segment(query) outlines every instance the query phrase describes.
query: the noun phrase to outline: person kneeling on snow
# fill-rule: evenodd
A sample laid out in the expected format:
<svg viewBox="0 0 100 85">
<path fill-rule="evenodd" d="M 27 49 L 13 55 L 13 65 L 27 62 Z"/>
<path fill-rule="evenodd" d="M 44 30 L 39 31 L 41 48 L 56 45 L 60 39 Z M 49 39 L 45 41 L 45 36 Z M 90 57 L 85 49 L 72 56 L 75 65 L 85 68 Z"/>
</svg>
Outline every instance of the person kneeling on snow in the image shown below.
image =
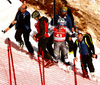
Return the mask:
<svg viewBox="0 0 100 85">
<path fill-rule="evenodd" d="M 91 74 L 91 78 L 93 76 L 95 76 L 94 71 L 95 71 L 92 61 L 92 57 L 95 58 L 96 58 L 95 50 L 94 47 L 92 39 L 90 35 L 88 34 L 83 35 L 82 33 L 79 33 L 76 42 L 75 40 L 74 51 L 74 56 L 76 61 L 79 59 L 76 57 L 76 53 L 77 47 L 79 47 L 79 51 L 81 55 L 80 60 L 81 60 L 81 64 L 83 75 L 83 77 L 88 78 L 89 78 L 87 70 L 87 65 Z"/>
</svg>

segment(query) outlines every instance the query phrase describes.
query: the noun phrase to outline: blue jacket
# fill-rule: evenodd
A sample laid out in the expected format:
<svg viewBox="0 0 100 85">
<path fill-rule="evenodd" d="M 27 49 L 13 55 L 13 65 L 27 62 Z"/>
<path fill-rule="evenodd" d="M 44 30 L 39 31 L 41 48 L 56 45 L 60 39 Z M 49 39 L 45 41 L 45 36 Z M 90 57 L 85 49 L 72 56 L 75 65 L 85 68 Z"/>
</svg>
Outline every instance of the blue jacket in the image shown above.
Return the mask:
<svg viewBox="0 0 100 85">
<path fill-rule="evenodd" d="M 31 31 L 30 26 L 30 13 L 27 11 L 25 11 L 22 15 L 20 11 L 21 10 L 19 10 L 16 15 L 15 20 L 16 21 L 18 22 L 15 24 L 15 29 L 22 28 L 26 29 L 25 30 L 30 32 Z M 9 27 L 11 28 L 13 26 L 12 23 Z"/>
<path fill-rule="evenodd" d="M 82 42 L 80 42 L 77 40 L 75 41 L 74 48 L 74 57 L 76 57 L 76 52 L 78 46 L 79 48 L 81 56 L 82 55 L 88 54 L 92 55 L 90 54 L 95 54 L 95 51 L 92 39 L 90 35 L 89 34 L 85 34 L 84 36 L 83 34 L 83 38 Z"/>
<path fill-rule="evenodd" d="M 83 38 L 84 39 L 80 42 L 79 43 L 79 47 L 81 55 L 84 55 L 89 54 L 88 47 L 86 43 L 85 44 L 85 39 Z"/>
<path fill-rule="evenodd" d="M 66 25 L 65 26 L 69 28 L 72 33 L 72 24 L 71 19 L 67 14 L 64 18 L 65 22 L 66 20 Z M 57 22 L 60 17 L 60 16 L 59 12 L 56 16 L 55 14 L 55 20 L 54 25 L 58 25 Z M 51 21 L 51 25 L 53 25 L 53 18 Z"/>
</svg>

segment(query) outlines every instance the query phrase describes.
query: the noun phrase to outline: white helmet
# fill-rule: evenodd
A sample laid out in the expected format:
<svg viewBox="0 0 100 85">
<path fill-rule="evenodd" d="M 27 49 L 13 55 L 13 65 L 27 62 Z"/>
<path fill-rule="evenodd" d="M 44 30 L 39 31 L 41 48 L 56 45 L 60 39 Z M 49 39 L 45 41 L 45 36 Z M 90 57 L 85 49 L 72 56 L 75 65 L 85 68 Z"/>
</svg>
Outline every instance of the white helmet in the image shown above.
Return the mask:
<svg viewBox="0 0 100 85">
<path fill-rule="evenodd" d="M 58 25 L 65 25 L 66 23 L 67 22 L 63 19 L 65 18 L 59 18 L 58 21 Z"/>
</svg>

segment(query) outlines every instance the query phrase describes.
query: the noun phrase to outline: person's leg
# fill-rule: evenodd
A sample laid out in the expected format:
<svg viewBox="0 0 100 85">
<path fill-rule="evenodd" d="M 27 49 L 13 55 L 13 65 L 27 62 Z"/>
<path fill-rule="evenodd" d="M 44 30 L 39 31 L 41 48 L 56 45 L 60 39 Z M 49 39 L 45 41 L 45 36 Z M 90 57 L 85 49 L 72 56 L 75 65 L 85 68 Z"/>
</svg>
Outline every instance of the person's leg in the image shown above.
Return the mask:
<svg viewBox="0 0 100 85">
<path fill-rule="evenodd" d="M 71 38 L 70 42 L 69 39 L 69 35 L 67 35 L 66 38 L 66 42 L 68 42 L 69 49 L 69 53 L 70 52 L 74 50 L 74 43 Z"/>
<path fill-rule="evenodd" d="M 83 71 L 87 72 L 87 56 L 81 56 L 81 66 Z"/>
<path fill-rule="evenodd" d="M 90 73 L 90 79 L 94 80 L 98 79 L 97 78 L 95 74 L 95 69 L 92 62 L 92 57 L 91 56 L 93 55 L 89 55 L 88 58 L 87 62 Z"/>
<path fill-rule="evenodd" d="M 54 55 L 56 60 L 60 59 L 59 58 L 60 52 L 60 43 L 56 42 L 54 42 Z"/>
<path fill-rule="evenodd" d="M 70 41 L 68 41 L 69 48 L 69 52 L 73 51 L 74 49 L 74 44 L 72 40 Z"/>
<path fill-rule="evenodd" d="M 61 45 L 61 52 L 64 58 L 64 63 L 66 63 L 66 65 L 69 61 L 68 56 L 68 52 L 69 50 L 66 46 L 66 42 L 63 42 Z"/>
<path fill-rule="evenodd" d="M 54 50 L 52 46 L 53 42 L 53 33 L 49 38 L 49 40 L 47 44 L 47 48 L 50 54 L 50 55 L 54 56 Z"/>
<path fill-rule="evenodd" d="M 50 60 L 52 60 L 52 58 L 48 51 L 46 49 L 48 41 L 49 38 L 44 38 L 46 39 L 40 38 L 39 40 L 38 47 L 40 55 L 42 55 L 42 50 L 44 53 L 44 58 Z"/>
<path fill-rule="evenodd" d="M 83 77 L 88 78 L 89 78 L 87 68 L 87 56 L 81 56 L 81 64 L 83 75 Z"/>
<path fill-rule="evenodd" d="M 29 52 L 34 54 L 34 50 L 29 40 L 29 35 L 30 33 L 26 31 L 24 31 L 23 34 L 25 44 L 28 50 L 28 52 Z"/>
<path fill-rule="evenodd" d="M 94 72 L 95 70 L 92 62 L 92 58 L 89 54 L 87 62 L 88 66 L 90 72 Z"/>
<path fill-rule="evenodd" d="M 64 59 L 68 59 L 68 49 L 66 47 L 66 43 L 64 41 L 61 45 L 61 51 L 64 58 Z"/>
<path fill-rule="evenodd" d="M 19 27 L 17 30 L 16 28 L 15 38 L 17 42 L 23 42 L 21 36 L 23 32 L 22 31 Z"/>
</svg>

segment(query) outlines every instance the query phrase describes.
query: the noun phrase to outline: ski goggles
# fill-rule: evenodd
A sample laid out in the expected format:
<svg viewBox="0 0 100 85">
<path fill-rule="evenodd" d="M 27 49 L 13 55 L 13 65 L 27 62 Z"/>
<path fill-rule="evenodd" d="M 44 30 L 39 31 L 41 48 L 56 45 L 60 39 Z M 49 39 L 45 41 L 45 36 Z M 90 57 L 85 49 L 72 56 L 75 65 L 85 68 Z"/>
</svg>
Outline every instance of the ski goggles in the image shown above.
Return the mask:
<svg viewBox="0 0 100 85">
<path fill-rule="evenodd" d="M 60 11 L 66 13 L 68 11 L 62 10 Z"/>
<path fill-rule="evenodd" d="M 64 25 L 64 23 L 58 23 L 58 25 Z"/>
</svg>

